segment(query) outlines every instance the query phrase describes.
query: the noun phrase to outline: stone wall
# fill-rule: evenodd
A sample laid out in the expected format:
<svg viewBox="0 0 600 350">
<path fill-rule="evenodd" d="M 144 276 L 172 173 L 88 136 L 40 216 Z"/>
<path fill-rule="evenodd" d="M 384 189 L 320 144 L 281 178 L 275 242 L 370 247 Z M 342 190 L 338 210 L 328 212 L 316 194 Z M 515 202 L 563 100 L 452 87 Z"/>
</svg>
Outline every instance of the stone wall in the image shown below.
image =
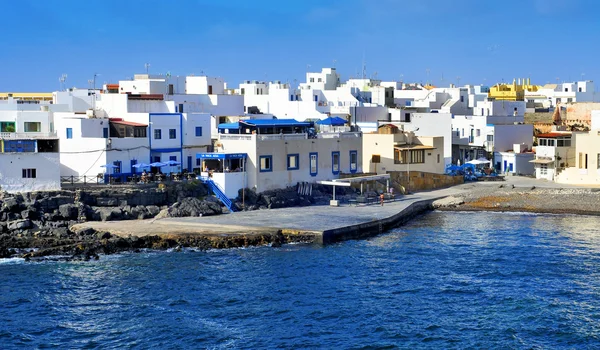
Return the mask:
<svg viewBox="0 0 600 350">
<path fill-rule="evenodd" d="M 391 184 L 398 191 L 402 192 L 405 187 L 410 191 L 408 192 L 424 191 L 448 187 L 456 185 L 463 184 L 464 180 L 463 176 L 451 176 L 443 174 L 439 174 L 411 171 L 410 174 L 410 183 L 407 187 L 407 172 L 401 172 L 396 171 L 392 172 L 388 172 L 391 176 Z"/>
</svg>

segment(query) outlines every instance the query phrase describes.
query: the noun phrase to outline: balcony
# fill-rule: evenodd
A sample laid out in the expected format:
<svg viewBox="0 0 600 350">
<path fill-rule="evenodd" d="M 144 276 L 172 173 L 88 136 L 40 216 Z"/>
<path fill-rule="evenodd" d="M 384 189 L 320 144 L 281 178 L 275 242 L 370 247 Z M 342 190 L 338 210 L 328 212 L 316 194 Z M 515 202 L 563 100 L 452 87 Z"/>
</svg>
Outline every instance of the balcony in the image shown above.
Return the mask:
<svg viewBox="0 0 600 350">
<path fill-rule="evenodd" d="M 58 138 L 56 132 L 47 133 L 37 132 L 15 133 L 17 132 L 0 132 L 0 139 L 54 139 Z"/>
<path fill-rule="evenodd" d="M 252 135 L 229 134 L 228 134 L 219 134 L 219 140 L 237 140 L 235 141 L 241 140 L 248 141 L 252 140 Z"/>
<path fill-rule="evenodd" d="M 362 133 L 358 132 L 330 132 L 328 133 L 321 133 L 317 134 L 317 138 L 323 139 L 336 138 L 360 138 Z"/>
</svg>

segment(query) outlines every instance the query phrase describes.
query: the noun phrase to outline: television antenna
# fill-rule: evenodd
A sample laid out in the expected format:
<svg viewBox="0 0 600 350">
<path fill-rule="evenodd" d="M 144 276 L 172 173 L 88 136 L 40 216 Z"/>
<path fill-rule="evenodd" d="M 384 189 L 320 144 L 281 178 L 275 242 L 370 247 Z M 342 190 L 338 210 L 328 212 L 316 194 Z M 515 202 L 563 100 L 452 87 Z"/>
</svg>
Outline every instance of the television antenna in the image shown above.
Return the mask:
<svg viewBox="0 0 600 350">
<path fill-rule="evenodd" d="M 65 85 L 65 83 L 67 79 L 67 74 L 62 74 L 59 78 L 60 85 L 61 91 L 65 91 L 66 90 Z"/>
<path fill-rule="evenodd" d="M 149 69 L 151 65 L 150 63 L 145 63 L 144 65 L 146 72 L 147 76 L 149 73 Z"/>
</svg>

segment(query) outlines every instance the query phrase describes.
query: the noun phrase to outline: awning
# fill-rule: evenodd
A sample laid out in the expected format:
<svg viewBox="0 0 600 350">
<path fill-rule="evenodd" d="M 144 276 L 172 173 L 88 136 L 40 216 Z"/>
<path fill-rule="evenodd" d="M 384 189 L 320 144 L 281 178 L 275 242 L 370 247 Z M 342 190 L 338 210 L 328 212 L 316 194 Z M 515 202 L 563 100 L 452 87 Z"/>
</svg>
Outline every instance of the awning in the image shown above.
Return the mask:
<svg viewBox="0 0 600 350">
<path fill-rule="evenodd" d="M 549 164 L 554 162 L 554 160 L 539 159 L 536 159 L 529 161 L 530 163 L 541 164 Z"/>
<path fill-rule="evenodd" d="M 395 146 L 394 148 L 398 150 L 404 151 L 405 150 L 432 150 L 436 148 L 432 146 L 422 145 L 414 145 L 410 146 L 406 145 L 404 146 Z"/>
</svg>

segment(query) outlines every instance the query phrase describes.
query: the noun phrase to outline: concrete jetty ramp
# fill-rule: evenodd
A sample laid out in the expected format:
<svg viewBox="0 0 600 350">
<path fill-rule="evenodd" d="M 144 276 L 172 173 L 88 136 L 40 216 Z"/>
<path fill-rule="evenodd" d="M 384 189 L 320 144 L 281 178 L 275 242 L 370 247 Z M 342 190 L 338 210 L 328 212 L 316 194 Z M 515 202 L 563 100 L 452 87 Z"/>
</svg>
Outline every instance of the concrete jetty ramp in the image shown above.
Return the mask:
<svg viewBox="0 0 600 350">
<path fill-rule="evenodd" d="M 434 200 L 461 192 L 457 189 L 450 188 L 404 196 L 394 202 L 387 202 L 382 206 L 375 204 L 355 206 L 347 205 L 338 207 L 320 206 L 299 207 L 241 212 L 217 216 L 176 218 L 99 222 L 87 222 L 74 225 L 73 230 L 92 228 L 98 231 L 106 231 L 118 236 L 174 235 L 233 236 L 255 234 L 282 233 L 286 235 L 295 235 L 312 236 L 315 243 L 325 244 L 348 239 L 360 238 L 380 233 L 403 222 L 428 209 Z"/>
</svg>

